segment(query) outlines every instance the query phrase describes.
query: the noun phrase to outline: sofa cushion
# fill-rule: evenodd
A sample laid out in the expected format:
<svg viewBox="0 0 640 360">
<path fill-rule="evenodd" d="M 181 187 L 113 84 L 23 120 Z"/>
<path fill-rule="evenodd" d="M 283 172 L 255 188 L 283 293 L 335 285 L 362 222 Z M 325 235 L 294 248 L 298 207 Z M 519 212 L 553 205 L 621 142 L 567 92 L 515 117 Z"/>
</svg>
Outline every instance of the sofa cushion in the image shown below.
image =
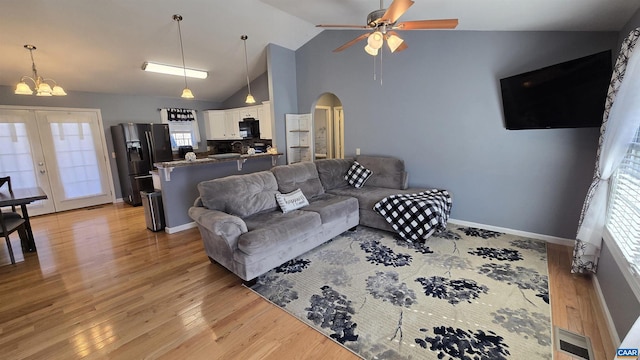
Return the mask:
<svg viewBox="0 0 640 360">
<path fill-rule="evenodd" d="M 286 213 L 300 208 L 310 204 L 300 189 L 298 189 L 286 194 L 276 193 L 276 199 L 283 213 Z"/>
<path fill-rule="evenodd" d="M 360 164 L 366 168 L 371 170 L 374 174 L 367 181 L 366 186 L 372 186 L 399 189 L 407 189 L 407 174 L 405 171 L 404 161 L 396 158 L 376 156 L 358 156 L 356 159 Z"/>
<path fill-rule="evenodd" d="M 361 209 L 373 210 L 374 205 L 379 201 L 388 196 L 398 194 L 405 194 L 416 193 L 425 190 L 423 189 L 412 188 L 404 189 L 397 189 L 367 186 L 363 188 L 358 188 L 350 187 L 331 190 L 331 194 L 354 197 L 358 199 L 359 207 Z"/>
<path fill-rule="evenodd" d="M 315 164 L 311 162 L 301 162 L 296 164 L 276 166 L 271 169 L 277 181 L 279 191 L 282 193 L 289 193 L 297 189 L 301 189 L 307 199 L 324 193 L 324 189 L 321 184 Z"/>
<path fill-rule="evenodd" d="M 310 212 L 299 210 L 294 210 L 287 213 L 283 213 L 279 211 L 273 211 L 258 213 L 244 219 L 249 231 L 239 236 L 238 241 L 238 249 L 249 255 L 271 252 L 278 249 L 279 246 L 286 246 L 299 240 L 303 240 L 312 235 L 317 233 L 321 223 L 320 215 L 314 212 Z"/>
<path fill-rule="evenodd" d="M 353 163 L 353 159 L 323 159 L 315 162 L 320 180 L 325 191 L 337 188 L 347 187 L 349 185 L 344 177 L 347 172 Z"/>
<path fill-rule="evenodd" d="M 357 188 L 363 187 L 366 182 L 372 175 L 372 171 L 363 166 L 355 160 L 354 162 L 347 172 L 345 176 L 345 180 L 351 185 Z"/>
<path fill-rule="evenodd" d="M 358 200 L 353 197 L 348 197 L 330 194 L 323 194 L 312 199 L 309 205 L 302 208 L 302 210 L 315 212 L 319 214 L 323 224 L 331 222 L 341 218 L 346 218 L 351 214 L 358 211 Z"/>
<path fill-rule="evenodd" d="M 203 205 L 209 209 L 223 211 L 243 218 L 262 211 L 277 208 L 276 195 L 278 188 L 274 175 L 269 171 L 262 171 L 253 173 L 240 175 L 234 175 L 202 182 L 198 184 L 198 188 Z"/>
</svg>

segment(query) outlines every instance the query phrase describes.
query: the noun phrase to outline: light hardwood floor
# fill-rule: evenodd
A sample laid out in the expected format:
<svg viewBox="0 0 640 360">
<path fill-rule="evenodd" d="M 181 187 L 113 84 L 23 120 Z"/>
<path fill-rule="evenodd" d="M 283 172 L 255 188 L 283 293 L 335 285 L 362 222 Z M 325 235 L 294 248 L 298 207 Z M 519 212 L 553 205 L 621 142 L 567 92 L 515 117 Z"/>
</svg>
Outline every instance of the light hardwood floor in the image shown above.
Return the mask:
<svg viewBox="0 0 640 360">
<path fill-rule="evenodd" d="M 38 252 L 22 256 L 17 235 L 12 238 L 18 264 L 10 266 L 6 246 L 0 248 L 0 359 L 65 359 L 88 358 L 137 359 L 146 358 L 177 359 L 356 359 L 353 354 L 242 286 L 239 278 L 207 260 L 197 228 L 173 234 L 157 233 L 146 230 L 142 208 L 117 204 L 36 217 L 32 221 Z M 554 324 L 590 336 L 598 359 L 611 359 L 614 350 L 589 279 L 568 274 L 570 248 L 551 244 L 549 248 L 550 289 Z M 570 359 L 560 353 L 554 359 Z"/>
</svg>

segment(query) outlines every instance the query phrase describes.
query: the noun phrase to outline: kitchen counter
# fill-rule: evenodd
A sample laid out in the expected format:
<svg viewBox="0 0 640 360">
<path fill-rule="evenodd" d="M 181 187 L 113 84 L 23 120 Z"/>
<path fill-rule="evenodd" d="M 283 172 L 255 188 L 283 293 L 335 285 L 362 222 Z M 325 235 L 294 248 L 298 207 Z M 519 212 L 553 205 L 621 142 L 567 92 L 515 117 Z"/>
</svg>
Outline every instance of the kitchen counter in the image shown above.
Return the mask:
<svg viewBox="0 0 640 360">
<path fill-rule="evenodd" d="M 268 170 L 276 165 L 282 153 L 274 154 L 264 154 L 240 155 L 233 157 L 215 159 L 207 157 L 198 158 L 193 161 L 180 160 L 154 163 L 158 169 L 157 180 L 159 180 L 162 199 L 165 217 L 165 232 L 173 233 L 195 227 L 195 224 L 188 215 L 188 210 L 200 194 L 197 187 L 200 182 L 227 176 Z"/>
<path fill-rule="evenodd" d="M 166 162 L 159 162 L 154 164 L 159 170 L 163 172 L 166 181 L 170 181 L 170 175 L 173 170 L 178 167 L 192 166 L 230 162 L 236 162 L 237 164 L 238 171 L 241 171 L 243 165 L 247 160 L 267 158 L 270 157 L 272 161 L 272 166 L 276 166 L 277 159 L 282 153 L 271 154 L 264 153 L 251 155 L 246 154 L 225 158 L 213 158 L 209 157 L 205 158 L 198 158 L 192 161 L 182 160 L 177 160 Z"/>
</svg>

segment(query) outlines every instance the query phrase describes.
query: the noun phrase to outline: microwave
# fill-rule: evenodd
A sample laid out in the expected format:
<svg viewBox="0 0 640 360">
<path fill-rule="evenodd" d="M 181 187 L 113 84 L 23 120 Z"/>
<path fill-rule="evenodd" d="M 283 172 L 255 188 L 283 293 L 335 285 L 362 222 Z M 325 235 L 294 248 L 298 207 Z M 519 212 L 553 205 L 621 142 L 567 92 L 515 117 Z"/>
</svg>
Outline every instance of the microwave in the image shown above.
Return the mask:
<svg viewBox="0 0 640 360">
<path fill-rule="evenodd" d="M 240 136 L 244 139 L 260 139 L 259 120 L 254 119 L 250 118 L 246 118 L 239 122 L 239 130 Z"/>
</svg>

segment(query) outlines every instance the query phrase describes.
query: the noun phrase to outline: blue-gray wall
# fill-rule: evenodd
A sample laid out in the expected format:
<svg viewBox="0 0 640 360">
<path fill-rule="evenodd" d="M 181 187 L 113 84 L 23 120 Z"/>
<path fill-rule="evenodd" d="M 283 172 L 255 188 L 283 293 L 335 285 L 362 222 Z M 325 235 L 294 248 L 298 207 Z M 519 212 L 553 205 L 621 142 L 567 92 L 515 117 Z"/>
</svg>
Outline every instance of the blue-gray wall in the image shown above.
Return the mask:
<svg viewBox="0 0 640 360">
<path fill-rule="evenodd" d="M 357 31 L 324 31 L 296 51 L 298 106 L 299 112 L 310 112 L 312 104 L 325 92 L 335 93 L 343 104 L 345 119 L 345 156 L 353 155 L 358 147 L 363 154 L 384 154 L 404 159 L 410 175 L 410 185 L 446 188 L 453 194 L 452 218 L 565 238 L 574 238 L 580 211 L 592 175 L 599 131 L 595 128 L 508 131 L 504 128 L 499 82 L 501 78 L 617 47 L 618 32 L 514 32 L 410 31 L 401 34 L 410 48 L 398 54 L 383 53 L 381 66 L 377 62 L 378 80 L 373 80 L 373 59 L 363 51 L 363 42 L 339 53 L 332 53 L 333 49 L 357 36 Z"/>
<path fill-rule="evenodd" d="M 180 98 L 172 98 L 126 95 L 79 92 L 68 91 L 68 95 L 64 97 L 43 97 L 15 95 L 13 87 L 0 86 L 0 105 L 31 106 L 61 107 L 70 108 L 100 108 L 109 155 L 114 151 L 111 136 L 110 126 L 124 122 L 149 123 L 161 123 L 159 109 L 171 107 L 188 108 L 196 110 L 217 109 L 221 108 L 221 103 L 193 100 L 184 100 Z M 116 198 L 121 198 L 121 193 L 116 164 L 114 159 L 110 157 L 110 162 L 116 194 Z M 198 120 L 201 137 L 206 151 L 204 116 L 198 111 Z"/>
<path fill-rule="evenodd" d="M 272 120 L 274 123 L 274 134 L 273 144 L 277 147 L 279 152 L 286 154 L 285 118 L 285 114 L 290 113 L 294 114 L 298 113 L 298 93 L 296 77 L 296 52 L 274 44 L 267 45 L 267 65 L 269 77 L 269 92 L 271 97 L 272 115 Z M 278 164 L 285 164 L 286 160 L 283 155 L 278 161 Z"/>
<path fill-rule="evenodd" d="M 256 104 L 260 104 L 264 101 L 269 101 L 268 73 L 266 72 L 250 82 L 251 88 L 251 92 L 254 97 Z M 224 101 L 223 101 L 222 105 L 224 109 L 244 107 L 244 106 L 249 106 L 245 102 L 249 87 L 245 86 Z"/>
<path fill-rule="evenodd" d="M 634 294 L 630 286 L 627 282 L 606 242 L 603 241 L 603 245 L 598 265 L 598 271 L 596 275 L 605 299 L 609 312 L 614 323 L 617 332 L 621 340 L 624 338 L 636 319 L 640 316 L 640 300 Z M 619 33 L 619 45 L 627 37 L 630 31 L 640 26 L 640 11 L 639 9 Z"/>
</svg>

